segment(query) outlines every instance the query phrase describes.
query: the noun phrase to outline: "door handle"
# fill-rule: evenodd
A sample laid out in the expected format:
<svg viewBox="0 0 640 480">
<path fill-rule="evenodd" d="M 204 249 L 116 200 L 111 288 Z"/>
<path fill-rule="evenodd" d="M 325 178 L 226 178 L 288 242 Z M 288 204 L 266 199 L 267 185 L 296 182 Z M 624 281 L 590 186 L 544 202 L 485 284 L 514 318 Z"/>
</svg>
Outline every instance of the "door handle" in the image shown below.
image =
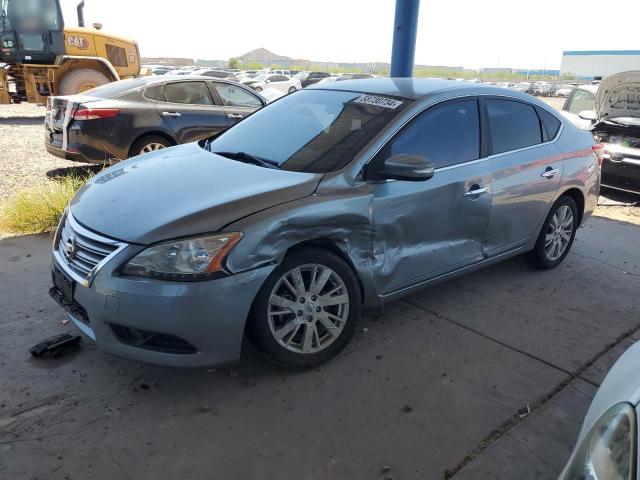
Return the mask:
<svg viewBox="0 0 640 480">
<path fill-rule="evenodd" d="M 177 112 L 164 111 L 163 113 L 162 111 L 162 116 L 169 117 L 180 117 L 182 116 L 181 113 Z"/>
<path fill-rule="evenodd" d="M 553 178 L 555 175 L 559 173 L 559 170 L 555 168 L 549 167 L 547 167 L 543 173 L 541 175 L 542 177 L 547 178 Z"/>
<path fill-rule="evenodd" d="M 228 116 L 228 118 L 237 119 L 242 119 L 245 117 L 242 114 L 230 113 L 226 116 Z"/>
<path fill-rule="evenodd" d="M 489 189 L 488 187 L 480 187 L 477 185 L 475 185 L 471 187 L 473 189 L 463 193 L 463 197 L 473 197 L 481 195 L 486 193 L 490 190 Z"/>
</svg>

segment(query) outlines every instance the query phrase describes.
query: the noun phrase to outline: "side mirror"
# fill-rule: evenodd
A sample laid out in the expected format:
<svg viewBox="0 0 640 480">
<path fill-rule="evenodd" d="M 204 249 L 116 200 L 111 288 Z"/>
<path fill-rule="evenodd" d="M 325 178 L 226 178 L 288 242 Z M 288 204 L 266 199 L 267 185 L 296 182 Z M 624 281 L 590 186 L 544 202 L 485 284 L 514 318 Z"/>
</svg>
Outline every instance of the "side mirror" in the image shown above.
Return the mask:
<svg viewBox="0 0 640 480">
<path fill-rule="evenodd" d="M 583 110 L 585 111 L 580 111 L 578 115 L 580 119 L 591 121 L 593 122 L 597 120 L 596 113 L 595 111 L 591 110 Z"/>
<path fill-rule="evenodd" d="M 384 178 L 391 179 L 413 181 L 422 181 L 427 180 L 433 177 L 435 170 L 435 164 L 420 155 L 416 155 L 403 153 L 394 155 L 384 161 Z"/>
</svg>

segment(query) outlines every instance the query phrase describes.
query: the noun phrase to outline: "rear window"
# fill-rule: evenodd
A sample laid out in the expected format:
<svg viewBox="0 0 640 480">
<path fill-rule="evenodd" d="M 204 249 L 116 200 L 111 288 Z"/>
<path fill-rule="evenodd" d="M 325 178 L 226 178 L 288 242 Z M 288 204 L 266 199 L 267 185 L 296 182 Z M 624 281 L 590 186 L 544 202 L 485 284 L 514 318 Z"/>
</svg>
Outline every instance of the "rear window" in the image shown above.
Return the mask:
<svg viewBox="0 0 640 480">
<path fill-rule="evenodd" d="M 541 143 L 542 137 L 539 118 L 533 106 L 521 102 L 508 100 L 486 100 L 493 152 L 495 154 L 516 150 Z"/>
<path fill-rule="evenodd" d="M 134 89 L 146 86 L 147 82 L 144 78 L 137 78 L 135 79 L 130 79 L 113 82 L 83 92 L 83 95 L 91 96 L 101 98 L 113 98 Z"/>
<path fill-rule="evenodd" d="M 546 141 L 554 139 L 557 134 L 561 124 L 560 120 L 552 114 L 545 110 L 541 108 L 536 108 L 544 129 L 544 133 L 546 133 Z"/>
</svg>

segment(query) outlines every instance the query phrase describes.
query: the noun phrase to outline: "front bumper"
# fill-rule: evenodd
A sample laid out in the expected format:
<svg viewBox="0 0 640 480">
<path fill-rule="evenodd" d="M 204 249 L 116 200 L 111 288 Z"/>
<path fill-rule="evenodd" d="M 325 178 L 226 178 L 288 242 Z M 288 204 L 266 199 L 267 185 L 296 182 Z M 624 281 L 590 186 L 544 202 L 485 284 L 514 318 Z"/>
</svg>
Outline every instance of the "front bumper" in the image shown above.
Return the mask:
<svg viewBox="0 0 640 480">
<path fill-rule="evenodd" d="M 618 146 L 620 145 L 605 144 L 604 160 L 602 166 L 602 186 L 635 193 L 640 193 L 640 149 Z"/>
<path fill-rule="evenodd" d="M 236 362 L 240 357 L 245 324 L 252 303 L 258 291 L 275 266 L 269 266 L 213 280 L 200 282 L 167 282 L 150 279 L 126 277 L 119 275 L 116 270 L 124 262 L 143 248 L 129 245 L 102 267 L 92 278 L 88 287 L 76 282 L 73 297 L 73 306 L 64 305 L 52 295 L 69 313 L 71 320 L 81 331 L 94 340 L 100 349 L 118 356 L 155 364 L 180 367 L 220 366 Z M 160 346 L 140 343 L 122 333 L 132 331 L 157 334 L 157 338 L 161 338 Z M 191 351 L 184 349 L 179 353 L 167 339 L 178 339 L 193 347 Z M 67 266 L 53 258 L 53 264 L 67 272 Z M 86 318 L 76 312 L 86 312 Z"/>
</svg>

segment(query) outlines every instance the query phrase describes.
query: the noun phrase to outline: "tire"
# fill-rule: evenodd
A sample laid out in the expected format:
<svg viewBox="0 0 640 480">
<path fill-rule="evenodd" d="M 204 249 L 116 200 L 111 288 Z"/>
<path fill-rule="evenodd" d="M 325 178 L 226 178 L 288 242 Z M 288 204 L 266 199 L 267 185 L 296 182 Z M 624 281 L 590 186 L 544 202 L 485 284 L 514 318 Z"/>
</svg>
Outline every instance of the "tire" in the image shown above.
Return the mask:
<svg viewBox="0 0 640 480">
<path fill-rule="evenodd" d="M 84 68 L 82 69 L 72 70 L 63 77 L 60 83 L 60 95 L 74 95 L 110 82 L 110 79 L 100 71 L 91 69 Z"/>
<path fill-rule="evenodd" d="M 262 87 L 259 87 L 259 86 L 255 88 L 256 93 L 257 92 L 261 92 L 263 91 Z"/>
<path fill-rule="evenodd" d="M 551 269 L 557 267 L 564 259 L 568 255 L 574 240 L 578 225 L 579 215 L 577 206 L 575 201 L 569 196 L 564 195 L 558 199 L 551 209 L 543 225 L 536 243 L 534 249 L 525 256 L 529 263 L 533 266 L 540 269 Z M 571 213 L 571 227 L 567 225 L 568 219 L 566 216 Z"/>
<path fill-rule="evenodd" d="M 168 147 L 172 145 L 166 138 L 156 135 L 147 135 L 137 140 L 131 147 L 129 153 L 129 157 L 131 157 L 158 150 Z"/>
<path fill-rule="evenodd" d="M 276 364 L 289 368 L 300 369 L 312 368 L 326 362 L 336 356 L 348 343 L 354 335 L 361 316 L 361 293 L 357 277 L 350 267 L 336 255 L 325 250 L 313 247 L 290 252 L 283 261 L 269 276 L 255 298 L 249 315 L 247 333 L 252 343 Z M 297 269 L 305 289 L 295 289 L 298 283 L 293 275 Z M 319 291 L 314 291 L 311 281 L 315 274 Z M 319 306 L 323 300 L 333 305 Z M 280 330 L 281 334 L 280 340 L 275 336 Z"/>
<path fill-rule="evenodd" d="M 288 91 L 289 94 L 294 93 L 297 89 L 294 87 L 290 87 Z"/>
</svg>

